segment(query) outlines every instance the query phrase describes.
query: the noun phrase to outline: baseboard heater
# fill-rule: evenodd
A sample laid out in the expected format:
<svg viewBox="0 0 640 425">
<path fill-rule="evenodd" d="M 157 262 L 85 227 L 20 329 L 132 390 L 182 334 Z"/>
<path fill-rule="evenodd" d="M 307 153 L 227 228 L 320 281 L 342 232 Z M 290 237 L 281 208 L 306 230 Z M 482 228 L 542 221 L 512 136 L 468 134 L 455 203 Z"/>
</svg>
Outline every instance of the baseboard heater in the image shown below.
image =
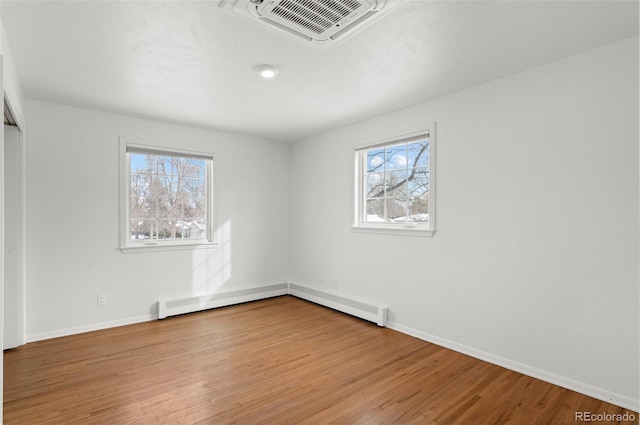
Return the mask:
<svg viewBox="0 0 640 425">
<path fill-rule="evenodd" d="M 288 294 L 340 311 L 372 322 L 382 327 L 386 326 L 387 320 L 387 307 L 374 303 L 346 295 L 336 291 L 327 290 L 294 283 L 288 283 Z"/>
<path fill-rule="evenodd" d="M 386 326 L 387 320 L 387 307 L 379 304 L 357 298 L 335 291 L 290 282 L 219 293 L 210 295 L 171 300 L 158 300 L 158 318 L 162 319 L 171 316 L 194 312 L 279 296 L 287 294 L 373 322 L 382 327 Z"/>
<path fill-rule="evenodd" d="M 222 292 L 210 295 L 201 296 L 170 300 L 162 300 L 158 301 L 158 318 L 163 319 L 167 317 L 237 304 L 284 295 L 288 293 L 287 283 L 283 283 L 232 291 Z"/>
</svg>

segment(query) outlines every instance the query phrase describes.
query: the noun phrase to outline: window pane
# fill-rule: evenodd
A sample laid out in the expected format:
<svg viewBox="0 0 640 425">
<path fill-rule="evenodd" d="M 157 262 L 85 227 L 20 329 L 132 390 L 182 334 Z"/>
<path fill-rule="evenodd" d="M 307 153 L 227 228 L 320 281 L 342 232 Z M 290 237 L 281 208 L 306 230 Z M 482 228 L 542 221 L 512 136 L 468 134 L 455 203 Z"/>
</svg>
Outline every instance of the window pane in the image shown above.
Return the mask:
<svg viewBox="0 0 640 425">
<path fill-rule="evenodd" d="M 131 166 L 131 172 L 147 172 L 155 171 L 156 167 L 156 156 L 152 155 L 138 154 L 134 153 L 130 154 Z"/>
<path fill-rule="evenodd" d="M 410 167 L 419 167 L 428 166 L 429 162 L 430 151 L 429 146 L 429 138 L 419 142 L 415 142 L 408 144 L 408 156 Z"/>
<path fill-rule="evenodd" d="M 174 157 L 168 156 L 158 156 L 158 173 L 161 178 L 165 178 L 177 175 L 178 170 L 175 166 Z"/>
<path fill-rule="evenodd" d="M 177 237 L 183 239 L 204 238 L 206 234 L 206 227 L 204 223 L 204 219 L 196 220 L 182 219 L 177 222 Z"/>
<path fill-rule="evenodd" d="M 130 222 L 130 236 L 131 240 L 150 239 L 154 228 L 153 223 L 155 222 L 152 220 L 144 220 L 132 219 Z"/>
<path fill-rule="evenodd" d="M 409 182 L 408 188 L 410 193 L 418 191 L 422 191 L 423 192 L 428 191 L 429 183 L 429 172 L 427 168 L 416 168 L 413 173 L 413 178 Z"/>
<path fill-rule="evenodd" d="M 364 223 L 380 223 L 382 229 L 403 228 L 414 228 L 431 232 L 433 229 L 427 226 L 414 226 L 418 223 L 430 224 L 431 180 L 430 168 L 431 140 L 426 131 L 424 135 L 391 144 L 357 152 L 359 159 L 367 163 L 357 181 L 359 186 L 357 220 Z"/>
<path fill-rule="evenodd" d="M 393 221 L 400 222 L 406 221 L 407 211 L 407 201 L 406 196 L 402 197 L 396 197 L 388 199 L 387 206 L 387 210 L 388 218 Z"/>
<path fill-rule="evenodd" d="M 429 222 L 429 198 L 426 193 L 422 195 L 411 199 L 409 205 L 408 217 L 409 221 L 424 222 Z"/>
<path fill-rule="evenodd" d="M 407 168 L 407 153 L 406 144 L 402 144 L 404 145 L 393 146 L 386 149 L 386 171 L 397 170 L 403 170 Z"/>
<path fill-rule="evenodd" d="M 420 197 L 421 197 L 427 194 L 429 189 L 429 185 L 427 184 L 425 185 L 410 185 L 410 189 L 408 193 L 409 197 L 409 199 L 414 199 Z"/>
<path fill-rule="evenodd" d="M 367 197 L 374 197 L 384 192 L 384 173 L 372 173 L 367 175 L 367 186 L 366 191 Z"/>
<path fill-rule="evenodd" d="M 186 177 L 182 179 L 180 191 L 180 195 L 188 195 L 198 197 L 204 197 L 205 193 L 206 183 L 204 178 L 196 177 Z"/>
<path fill-rule="evenodd" d="M 385 153 L 384 149 L 375 149 L 367 151 L 367 172 L 384 171 Z"/>
<path fill-rule="evenodd" d="M 156 213 L 157 217 L 165 219 L 172 216 L 173 208 L 172 199 L 165 196 L 163 196 L 154 199 L 156 206 Z"/>
<path fill-rule="evenodd" d="M 129 210 L 130 220 L 129 225 L 131 240 L 150 239 L 163 239 L 206 238 L 207 206 L 207 159 L 181 157 L 176 155 L 163 155 L 130 153 L 130 187 Z"/>
<path fill-rule="evenodd" d="M 204 179 L 206 172 L 206 161 L 201 159 L 186 158 L 182 158 L 180 166 L 181 166 L 181 175 L 184 177 L 199 177 Z"/>
<path fill-rule="evenodd" d="M 147 205 L 144 198 L 135 197 L 131 197 L 130 202 L 130 219 L 136 219 L 149 217 Z"/>
<path fill-rule="evenodd" d="M 180 211 L 180 216 L 190 218 L 195 218 L 204 219 L 206 214 L 205 203 L 205 198 L 187 197 L 180 197 L 176 199 L 174 207 L 175 211 Z"/>
<path fill-rule="evenodd" d="M 159 219 L 161 220 L 157 220 L 157 239 L 166 239 L 175 238 L 176 234 L 176 222 L 174 221 L 172 222 L 168 220 L 164 219 Z"/>
<path fill-rule="evenodd" d="M 376 198 L 374 199 L 367 199 L 367 211 L 365 221 L 368 222 L 386 222 L 385 213 L 385 200 L 382 198 Z"/>
<path fill-rule="evenodd" d="M 401 193 L 406 194 L 407 192 L 407 181 L 409 177 L 408 173 L 405 169 L 401 171 L 397 171 L 391 172 L 386 174 L 385 182 L 386 186 L 386 196 L 395 197 L 400 196 Z"/>
<path fill-rule="evenodd" d="M 428 168 L 424 167 L 415 169 L 415 178 L 409 183 L 409 193 L 410 197 L 409 210 L 410 217 L 412 221 L 423 222 L 429 222 L 429 202 L 430 176 Z"/>
</svg>

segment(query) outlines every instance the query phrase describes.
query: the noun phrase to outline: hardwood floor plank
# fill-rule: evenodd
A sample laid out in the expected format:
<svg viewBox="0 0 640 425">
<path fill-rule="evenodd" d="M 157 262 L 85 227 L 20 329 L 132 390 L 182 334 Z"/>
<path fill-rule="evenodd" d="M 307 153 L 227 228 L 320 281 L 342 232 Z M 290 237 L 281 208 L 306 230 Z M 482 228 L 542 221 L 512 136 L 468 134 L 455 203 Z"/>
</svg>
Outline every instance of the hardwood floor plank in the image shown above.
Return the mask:
<svg viewBox="0 0 640 425">
<path fill-rule="evenodd" d="M 623 409 L 420 340 L 289 296 L 276 298 L 167 319 L 32 343 L 5 353 L 4 412 L 5 424 L 367 424 L 576 424 L 574 412 L 625 413 Z"/>
</svg>

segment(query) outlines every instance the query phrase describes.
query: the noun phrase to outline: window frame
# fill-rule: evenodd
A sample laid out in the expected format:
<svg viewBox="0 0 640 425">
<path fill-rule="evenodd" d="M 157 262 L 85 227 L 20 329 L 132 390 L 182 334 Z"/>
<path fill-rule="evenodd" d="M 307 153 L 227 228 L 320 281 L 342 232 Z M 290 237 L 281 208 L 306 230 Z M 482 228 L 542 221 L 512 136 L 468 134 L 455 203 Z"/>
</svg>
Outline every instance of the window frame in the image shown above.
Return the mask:
<svg viewBox="0 0 640 425">
<path fill-rule="evenodd" d="M 434 123 L 430 127 L 417 131 L 361 145 L 355 148 L 355 183 L 354 210 L 352 230 L 358 232 L 366 232 L 386 234 L 432 237 L 435 232 L 435 212 L 436 208 L 435 201 L 435 154 L 436 136 Z M 429 138 L 429 223 L 413 222 L 409 223 L 369 222 L 365 220 L 367 211 L 366 196 L 367 152 L 371 150 L 411 143 L 411 142 Z"/>
<path fill-rule="evenodd" d="M 120 243 L 119 248 L 123 253 L 205 248 L 217 246 L 213 209 L 213 166 L 213 153 L 190 151 L 192 150 L 143 143 L 121 136 L 120 141 Z M 206 162 L 205 179 L 206 230 L 204 238 L 182 239 L 159 239 L 143 240 L 139 242 L 132 242 L 130 234 L 131 230 L 130 218 L 131 208 L 130 202 L 131 186 L 131 153 L 143 153 L 204 159 Z"/>
</svg>

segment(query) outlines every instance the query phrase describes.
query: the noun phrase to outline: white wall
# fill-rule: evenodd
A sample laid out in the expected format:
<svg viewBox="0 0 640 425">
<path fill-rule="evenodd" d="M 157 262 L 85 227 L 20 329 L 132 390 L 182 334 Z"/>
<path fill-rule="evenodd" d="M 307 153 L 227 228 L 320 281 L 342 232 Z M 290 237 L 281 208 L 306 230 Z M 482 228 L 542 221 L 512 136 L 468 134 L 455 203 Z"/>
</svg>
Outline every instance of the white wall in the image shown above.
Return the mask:
<svg viewBox="0 0 640 425">
<path fill-rule="evenodd" d="M 292 145 L 292 261 L 294 282 L 318 284 L 320 278 L 338 280 L 340 291 L 389 305 L 390 326 L 627 406 L 638 408 L 639 319 L 638 156 L 638 38 L 634 38 L 326 134 Z M 437 122 L 437 229 L 434 238 L 352 233 L 354 146 L 419 129 L 433 121 Z"/>
<path fill-rule="evenodd" d="M 223 290 L 283 282 L 289 277 L 289 145 L 150 121 L 35 101 L 27 101 L 27 114 L 29 118 L 27 235 L 28 245 L 27 333 L 29 341 L 153 318 L 156 313 L 155 302 L 159 299 L 196 295 Z M 119 250 L 119 136 L 127 136 L 137 141 L 181 147 L 214 154 L 215 215 L 221 244 L 217 249 L 122 254 Z M 107 294 L 107 306 L 98 307 L 95 300 L 98 293 Z"/>
</svg>

